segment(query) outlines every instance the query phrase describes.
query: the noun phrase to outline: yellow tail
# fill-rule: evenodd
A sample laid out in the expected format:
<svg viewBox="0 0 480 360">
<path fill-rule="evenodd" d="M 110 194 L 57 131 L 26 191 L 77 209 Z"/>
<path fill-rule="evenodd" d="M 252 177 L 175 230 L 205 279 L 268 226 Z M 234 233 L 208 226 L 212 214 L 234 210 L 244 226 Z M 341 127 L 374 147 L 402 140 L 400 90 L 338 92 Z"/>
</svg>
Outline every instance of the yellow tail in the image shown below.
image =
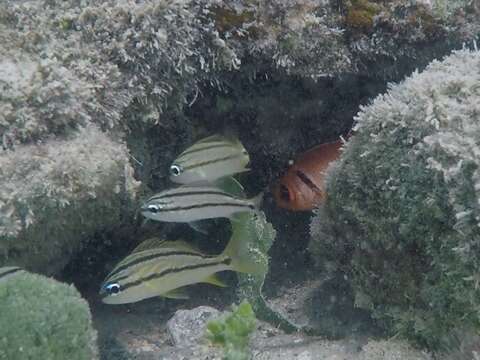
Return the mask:
<svg viewBox="0 0 480 360">
<path fill-rule="evenodd" d="M 232 235 L 230 240 L 223 253 L 224 255 L 229 256 L 232 260 L 232 264 L 233 270 L 244 273 L 257 274 L 263 274 L 267 272 L 268 268 L 268 258 L 258 248 L 256 243 L 258 240 L 251 228 L 254 224 L 254 217 L 255 215 L 249 212 L 238 213 L 231 221 L 232 227 Z"/>
</svg>

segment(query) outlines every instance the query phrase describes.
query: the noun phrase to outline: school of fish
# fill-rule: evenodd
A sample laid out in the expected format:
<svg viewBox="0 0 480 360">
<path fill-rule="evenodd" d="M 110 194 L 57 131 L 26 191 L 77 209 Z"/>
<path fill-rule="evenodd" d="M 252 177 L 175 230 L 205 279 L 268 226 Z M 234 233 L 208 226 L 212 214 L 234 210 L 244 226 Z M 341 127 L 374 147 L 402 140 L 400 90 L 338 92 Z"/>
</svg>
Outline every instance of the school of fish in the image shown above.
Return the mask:
<svg viewBox="0 0 480 360">
<path fill-rule="evenodd" d="M 250 200 L 225 191 L 219 184 L 219 180 L 248 170 L 249 155 L 239 140 L 218 135 L 213 135 L 199 141 L 182 152 L 170 167 L 170 179 L 181 185 L 155 194 L 146 200 L 140 210 L 144 217 L 157 221 L 194 223 L 200 220 L 216 218 L 232 218 L 238 213 L 256 211 L 262 199 L 262 193 Z M 250 259 L 248 252 L 241 248 L 246 242 L 236 238 L 231 240 L 221 255 L 205 255 L 181 240 L 173 241 L 147 240 L 117 265 L 107 277 L 100 291 L 104 303 L 115 304 L 133 302 L 156 296 L 182 298 L 186 296 L 181 287 L 196 283 L 203 282 L 221 286 L 221 282 L 215 277 L 215 273 L 226 270 L 254 273 L 259 269 Z M 325 172 L 330 163 L 339 157 L 342 140 L 320 145 L 301 155 L 274 187 L 272 191 L 278 206 L 291 210 L 311 210 L 325 199 Z"/>
<path fill-rule="evenodd" d="M 220 255 L 206 255 L 182 240 L 171 241 L 155 238 L 144 241 L 136 248 L 111 271 L 101 286 L 100 293 L 103 302 L 109 304 L 121 304 L 134 302 L 157 296 L 176 298 L 185 298 L 186 294 L 182 288 L 188 285 L 203 282 L 223 287 L 222 282 L 214 275 L 218 272 L 228 270 L 251 273 L 262 271 L 259 265 L 254 262 L 245 249 L 247 242 L 233 237 Z M 170 180 L 182 185 L 167 189 L 153 195 L 145 201 L 141 208 L 141 212 L 144 217 L 156 221 L 194 223 L 205 219 L 222 218 L 232 219 L 236 214 L 244 212 L 255 212 L 261 202 L 262 193 L 250 200 L 228 192 L 220 186 L 221 180 L 248 170 L 249 155 L 239 140 L 218 135 L 213 135 L 198 141 L 180 154 L 170 167 Z"/>
<path fill-rule="evenodd" d="M 235 224 L 235 215 L 247 212 L 256 212 L 262 200 L 262 193 L 250 199 L 245 198 L 242 191 L 238 192 L 239 184 L 232 176 L 236 174 L 248 171 L 249 156 L 239 139 L 218 135 L 214 135 L 200 140 L 182 152 L 174 161 L 170 167 L 170 180 L 180 185 L 159 192 L 148 198 L 141 207 L 141 214 L 148 219 L 165 222 L 180 222 L 192 224 L 206 219 L 227 218 Z M 100 294 L 102 301 L 107 304 L 121 304 L 130 303 L 157 296 L 181 299 L 188 297 L 183 287 L 193 284 L 203 282 L 219 286 L 226 286 L 217 278 L 216 273 L 227 270 L 256 274 L 264 270 L 252 258 L 247 247 L 248 242 L 237 236 L 232 236 L 224 251 L 217 255 L 206 255 L 182 239 L 168 240 L 156 237 L 145 240 L 113 268 L 101 285 Z M 343 141 L 338 141 L 319 145 L 299 156 L 281 179 L 271 189 L 278 206 L 294 211 L 311 210 L 320 204 L 325 198 L 325 172 L 330 163 L 338 159 Z M 19 267 L 11 266 L 0 268 L 0 281 L 22 271 Z"/>
</svg>

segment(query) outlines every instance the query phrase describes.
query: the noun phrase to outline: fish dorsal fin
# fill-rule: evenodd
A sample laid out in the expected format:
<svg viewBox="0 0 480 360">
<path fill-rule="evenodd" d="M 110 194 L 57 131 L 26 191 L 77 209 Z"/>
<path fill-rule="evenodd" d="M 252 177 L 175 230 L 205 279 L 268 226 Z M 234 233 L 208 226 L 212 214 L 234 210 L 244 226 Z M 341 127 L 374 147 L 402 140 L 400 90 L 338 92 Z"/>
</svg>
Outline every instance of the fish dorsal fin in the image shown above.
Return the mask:
<svg viewBox="0 0 480 360">
<path fill-rule="evenodd" d="M 227 283 L 226 285 L 216 274 L 213 274 L 202 280 L 202 282 L 210 284 L 221 287 L 227 287 Z"/>
<path fill-rule="evenodd" d="M 133 250 L 131 254 L 138 253 L 138 252 L 150 250 L 162 248 L 170 248 L 174 249 L 190 251 L 200 253 L 200 250 L 193 245 L 181 239 L 175 240 L 176 241 L 167 240 L 156 237 L 150 238 L 141 243 Z"/>
<path fill-rule="evenodd" d="M 184 287 L 179 288 L 173 289 L 167 292 L 160 295 L 162 297 L 173 299 L 189 299 L 188 293 L 187 292 Z"/>
<path fill-rule="evenodd" d="M 227 141 L 230 139 L 220 134 L 215 134 L 204 138 L 196 142 L 196 144 L 202 143 L 213 142 L 220 142 Z"/>
<path fill-rule="evenodd" d="M 223 142 L 229 140 L 224 136 L 220 134 L 214 134 L 209 136 L 208 136 L 201 139 L 195 142 L 192 146 L 200 144 L 203 144 L 213 142 Z"/>
<path fill-rule="evenodd" d="M 214 134 L 200 140 L 195 143 L 196 144 L 203 144 L 208 143 L 221 142 L 230 143 L 230 144 L 244 148 L 243 144 L 241 142 L 238 137 L 232 134 L 225 134 L 227 135 L 219 134 Z"/>
<path fill-rule="evenodd" d="M 186 240 L 179 239 L 178 240 L 172 241 L 167 241 L 163 242 L 161 247 L 167 247 L 172 249 L 181 250 L 197 253 L 201 253 L 201 252 L 197 247 L 192 244 L 185 241 Z"/>
<path fill-rule="evenodd" d="M 142 242 L 136 247 L 134 249 L 131 254 L 160 247 L 164 246 L 164 245 L 166 241 L 167 240 L 156 237 L 155 237 L 144 240 L 143 242 Z"/>
</svg>

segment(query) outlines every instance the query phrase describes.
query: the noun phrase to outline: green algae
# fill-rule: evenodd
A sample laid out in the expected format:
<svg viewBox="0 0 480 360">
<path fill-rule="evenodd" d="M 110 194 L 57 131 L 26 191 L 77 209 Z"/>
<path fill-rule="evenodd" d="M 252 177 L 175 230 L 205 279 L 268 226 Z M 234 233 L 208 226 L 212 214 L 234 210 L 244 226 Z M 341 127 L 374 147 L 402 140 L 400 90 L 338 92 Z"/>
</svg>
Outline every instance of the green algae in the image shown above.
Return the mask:
<svg viewBox="0 0 480 360">
<path fill-rule="evenodd" d="M 287 332 L 299 331 L 301 328 L 270 307 L 263 297 L 262 290 L 265 279 L 269 269 L 269 261 L 268 252 L 273 244 L 276 236 L 276 232 L 271 223 L 268 222 L 263 211 L 258 210 L 254 213 L 239 213 L 231 220 L 232 232 L 230 241 L 239 241 L 248 242 L 246 248 L 249 253 L 248 256 L 254 259 L 264 270 L 258 274 L 249 274 L 237 273 L 238 281 L 237 296 L 240 301 L 247 300 L 252 306 L 258 318 L 270 323 L 274 326 L 282 329 Z M 245 193 L 243 187 L 237 180 L 232 177 L 224 177 L 215 184 L 225 191 L 241 197 L 245 197 Z"/>
<path fill-rule="evenodd" d="M 247 360 L 249 357 L 248 344 L 250 336 L 256 328 L 256 321 L 255 314 L 250 304 L 244 300 L 238 306 L 232 305 L 232 311 L 215 320 L 210 321 L 207 325 L 207 338 L 214 344 L 221 345 L 224 349 L 224 360 Z"/>
</svg>

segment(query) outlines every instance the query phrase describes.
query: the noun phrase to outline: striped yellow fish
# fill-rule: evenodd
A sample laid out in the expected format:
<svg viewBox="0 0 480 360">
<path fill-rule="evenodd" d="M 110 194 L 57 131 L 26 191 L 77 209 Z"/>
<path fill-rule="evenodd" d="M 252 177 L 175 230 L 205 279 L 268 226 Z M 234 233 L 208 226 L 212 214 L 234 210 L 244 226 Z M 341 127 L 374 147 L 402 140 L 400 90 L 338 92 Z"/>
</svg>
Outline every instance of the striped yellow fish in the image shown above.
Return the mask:
<svg viewBox="0 0 480 360">
<path fill-rule="evenodd" d="M 190 184 L 200 182 L 211 182 L 222 177 L 231 175 L 242 172 L 248 171 L 249 156 L 246 150 L 240 141 L 235 138 L 230 138 L 219 135 L 212 135 L 197 142 L 188 148 L 180 154 L 170 167 L 170 177 L 171 181 L 182 184 Z"/>
<path fill-rule="evenodd" d="M 207 185 L 209 186 L 183 186 L 163 191 L 154 195 L 147 200 L 141 208 L 142 215 L 152 220 L 168 222 L 193 222 L 198 220 L 216 218 L 230 218 L 235 214 L 241 212 L 249 212 L 256 211 L 262 199 L 262 194 L 250 199 L 246 199 L 235 196 L 222 190 L 215 186 Z"/>
<path fill-rule="evenodd" d="M 262 265 L 255 262 L 246 247 L 246 242 L 236 239 L 230 241 L 223 253 L 219 255 L 205 255 L 182 240 L 172 241 L 162 241 L 155 237 L 142 243 L 128 256 L 118 264 L 109 274 L 99 290 L 103 302 L 109 304 L 119 304 L 130 303 L 157 296 L 176 298 L 185 298 L 181 288 L 194 283 L 204 282 L 224 286 L 213 274 L 220 271 L 229 270 L 252 273 L 258 273 L 262 271 Z"/>
</svg>

